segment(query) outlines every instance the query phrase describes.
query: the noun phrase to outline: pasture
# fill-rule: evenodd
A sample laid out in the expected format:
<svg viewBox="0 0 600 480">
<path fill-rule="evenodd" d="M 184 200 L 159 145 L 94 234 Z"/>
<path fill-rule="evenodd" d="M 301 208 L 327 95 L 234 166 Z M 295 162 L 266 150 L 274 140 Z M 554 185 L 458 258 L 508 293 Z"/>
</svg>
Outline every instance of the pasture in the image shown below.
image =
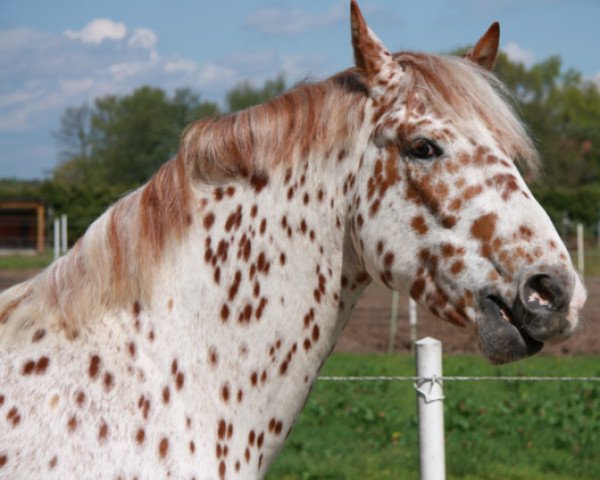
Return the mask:
<svg viewBox="0 0 600 480">
<path fill-rule="evenodd" d="M 542 479 L 547 480 L 600 479 L 600 383 L 445 382 L 445 421 L 447 478 L 452 479 Z M 334 382 L 317 381 L 313 392 L 281 454 L 270 470 L 268 479 L 302 480 L 315 479 L 418 479 L 418 445 L 415 391 L 410 382 Z M 542 356 L 499 367 L 492 366 L 480 357 L 468 355 L 444 357 L 444 375 L 600 376 L 600 360 L 596 357 L 557 357 Z M 414 375 L 414 358 L 410 355 L 385 356 L 377 355 L 334 354 L 326 363 L 321 375 Z"/>
</svg>

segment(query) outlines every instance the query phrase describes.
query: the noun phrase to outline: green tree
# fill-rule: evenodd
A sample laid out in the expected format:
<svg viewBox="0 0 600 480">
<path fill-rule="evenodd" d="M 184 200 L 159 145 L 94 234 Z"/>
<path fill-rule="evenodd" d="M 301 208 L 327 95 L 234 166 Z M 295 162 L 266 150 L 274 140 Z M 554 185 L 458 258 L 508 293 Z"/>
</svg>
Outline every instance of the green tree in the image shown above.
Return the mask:
<svg viewBox="0 0 600 480">
<path fill-rule="evenodd" d="M 583 79 L 581 74 L 571 69 L 563 72 L 560 57 L 553 56 L 528 68 L 521 63 L 513 62 L 502 52 L 498 58 L 495 68 L 496 74 L 504 81 L 514 97 L 517 109 L 530 129 L 542 156 L 544 165 L 542 179 L 544 184 L 552 186 L 573 187 L 598 182 L 600 178 L 600 93 L 595 85 Z"/>
<path fill-rule="evenodd" d="M 90 132 L 90 119 L 92 111 L 86 104 L 79 107 L 71 107 L 67 108 L 61 117 L 59 130 L 53 134 L 57 140 L 60 146 L 58 154 L 60 160 L 68 160 L 76 157 L 83 158 L 89 158 L 91 153 Z"/>
<path fill-rule="evenodd" d="M 129 95 L 121 97 L 107 96 L 96 99 L 93 108 L 68 109 L 63 116 L 59 130 L 55 135 L 59 143 L 62 161 L 54 171 L 54 180 L 68 184 L 106 184 L 135 185 L 145 181 L 169 158 L 177 152 L 181 132 L 193 119 L 219 114 L 216 103 L 201 101 L 199 96 L 188 89 L 177 90 L 171 98 L 161 89 L 146 86 L 137 89 Z"/>
<path fill-rule="evenodd" d="M 229 112 L 234 112 L 248 108 L 265 102 L 272 98 L 281 94 L 286 90 L 285 80 L 281 73 L 275 80 L 267 80 L 262 87 L 257 88 L 252 86 L 248 81 L 243 82 L 239 84 L 229 92 L 226 97 Z"/>
</svg>

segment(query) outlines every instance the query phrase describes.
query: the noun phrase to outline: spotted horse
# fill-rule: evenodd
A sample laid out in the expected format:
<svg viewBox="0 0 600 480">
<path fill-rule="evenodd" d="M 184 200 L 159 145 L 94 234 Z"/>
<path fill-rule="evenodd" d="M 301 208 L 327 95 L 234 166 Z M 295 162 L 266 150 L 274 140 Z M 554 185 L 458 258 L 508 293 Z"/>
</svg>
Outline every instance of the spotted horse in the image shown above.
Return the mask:
<svg viewBox="0 0 600 480">
<path fill-rule="evenodd" d="M 265 104 L 229 116 L 195 122 L 184 133 L 177 156 L 165 164 L 147 184 L 119 201 L 95 222 L 72 250 L 36 277 L 5 292 L 0 299 L 0 478 L 245 479 L 262 478 L 289 434 L 319 372 L 366 285 L 373 280 L 393 289 L 408 289 L 413 298 L 442 319 L 477 331 L 482 353 L 494 363 L 509 362 L 538 352 L 546 341 L 562 340 L 575 330 L 586 293 L 551 222 L 531 194 L 514 161 L 526 169 L 534 168 L 538 157 L 524 129 L 504 99 L 503 87 L 489 72 L 498 51 L 499 27 L 494 24 L 463 58 L 408 52 L 390 54 L 367 26 L 355 2 L 351 2 L 351 27 L 355 66 L 320 83 L 303 84 Z"/>
</svg>

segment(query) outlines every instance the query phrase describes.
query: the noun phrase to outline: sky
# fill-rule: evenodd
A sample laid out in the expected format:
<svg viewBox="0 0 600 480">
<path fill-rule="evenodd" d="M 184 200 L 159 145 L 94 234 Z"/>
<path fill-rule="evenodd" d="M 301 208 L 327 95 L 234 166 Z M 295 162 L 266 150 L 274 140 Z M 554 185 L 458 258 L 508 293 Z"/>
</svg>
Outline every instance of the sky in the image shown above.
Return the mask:
<svg viewBox="0 0 600 480">
<path fill-rule="evenodd" d="M 283 72 L 288 85 L 301 80 L 321 79 L 352 65 L 348 0 L 223 0 L 219 1 L 193 0 L 0 0 L 0 178 L 38 179 L 49 177 L 58 160 L 58 149 L 53 133 L 58 130 L 64 109 L 93 103 L 94 98 L 110 94 L 124 95 L 143 85 L 157 86 L 171 92 L 180 87 L 189 87 L 206 99 L 223 104 L 225 93 L 245 79 L 257 86 Z M 600 84 L 600 0 L 358 0 L 368 23 L 391 51 L 414 50 L 439 53 L 474 44 L 494 20 L 501 24 L 501 48 L 513 59 L 529 65 L 560 54 L 565 68 L 575 68 L 587 78 Z"/>
</svg>

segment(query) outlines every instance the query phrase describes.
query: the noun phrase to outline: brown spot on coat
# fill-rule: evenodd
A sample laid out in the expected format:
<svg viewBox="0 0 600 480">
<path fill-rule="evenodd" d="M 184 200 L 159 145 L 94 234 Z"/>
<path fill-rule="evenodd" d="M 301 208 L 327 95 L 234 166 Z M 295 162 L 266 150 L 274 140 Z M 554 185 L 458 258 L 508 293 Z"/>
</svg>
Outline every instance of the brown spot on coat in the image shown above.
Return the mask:
<svg viewBox="0 0 600 480">
<path fill-rule="evenodd" d="M 206 230 L 210 230 L 213 225 L 215 220 L 215 216 L 214 213 L 210 212 L 204 216 L 203 223 L 204 227 Z"/>
<path fill-rule="evenodd" d="M 471 234 L 477 239 L 486 244 L 490 242 L 495 232 L 497 217 L 496 213 L 489 213 L 481 216 L 472 223 L 471 230 Z"/>
<path fill-rule="evenodd" d="M 224 323 L 228 320 L 229 314 L 230 313 L 229 308 L 226 303 L 222 307 L 220 314 L 222 322 Z"/>
<path fill-rule="evenodd" d="M 225 420 L 221 419 L 218 423 L 218 428 L 217 432 L 219 441 L 220 440 L 224 440 L 226 435 L 227 427 Z"/>
<path fill-rule="evenodd" d="M 108 434 L 108 427 L 106 423 L 104 422 L 103 421 L 99 428 L 98 435 L 98 440 L 102 442 L 103 441 L 105 440 Z"/>
<path fill-rule="evenodd" d="M 222 386 L 221 392 L 221 396 L 222 398 L 224 403 L 228 403 L 229 402 L 230 394 L 229 386 L 226 384 Z"/>
<path fill-rule="evenodd" d="M 183 373 L 182 372 L 178 372 L 176 375 L 176 379 L 175 380 L 176 384 L 176 388 L 177 390 L 181 390 L 182 389 L 184 385 L 185 377 Z"/>
<path fill-rule="evenodd" d="M 416 300 L 420 298 L 425 289 L 425 280 L 422 278 L 417 278 L 413 283 L 411 288 L 410 291 L 411 297 Z"/>
<path fill-rule="evenodd" d="M 452 264 L 451 269 L 452 274 L 457 275 L 463 270 L 464 270 L 465 266 L 463 262 L 464 261 L 458 260 Z"/>
<path fill-rule="evenodd" d="M 74 432 L 77 427 L 78 423 L 78 422 L 75 416 L 71 416 L 68 421 L 67 424 L 68 429 L 70 433 Z"/>
<path fill-rule="evenodd" d="M 46 334 L 46 330 L 44 329 L 39 329 L 33 334 L 32 338 L 32 342 L 35 342 L 33 343 L 40 341 Z"/>
<path fill-rule="evenodd" d="M 162 460 L 163 459 L 167 456 L 169 447 L 169 442 L 167 438 L 164 437 L 160 440 L 158 450 L 159 456 Z"/>
<path fill-rule="evenodd" d="M 103 382 L 106 392 L 110 391 L 112 388 L 114 384 L 114 378 L 111 372 L 106 372 L 104 376 Z"/>
<path fill-rule="evenodd" d="M 251 176 L 249 180 L 250 185 L 254 189 L 257 194 L 260 193 L 263 188 L 267 185 L 269 181 L 269 177 L 265 172 L 261 171 L 255 171 Z"/>
<path fill-rule="evenodd" d="M 229 299 L 230 301 L 234 299 L 237 294 L 241 280 L 241 271 L 237 270 L 234 276 L 234 280 L 230 287 L 229 292 Z"/>
<path fill-rule="evenodd" d="M 90 361 L 88 372 L 89 376 L 93 379 L 95 379 L 98 375 L 100 369 L 100 365 L 101 361 L 99 356 L 98 355 L 95 355 L 91 356 Z"/>
<path fill-rule="evenodd" d="M 79 391 L 78 393 L 77 391 L 76 397 L 75 399 L 78 406 L 81 407 L 82 407 L 86 397 L 84 392 L 83 391 Z"/>
<path fill-rule="evenodd" d="M 215 347 L 210 347 L 208 353 L 208 359 L 211 366 L 216 367 L 218 363 L 218 355 L 217 351 Z"/>
<path fill-rule="evenodd" d="M 313 327 L 311 336 L 313 341 L 316 342 L 318 341 L 320 335 L 320 331 L 318 325 L 315 324 Z"/>
<path fill-rule="evenodd" d="M 21 419 L 20 413 L 16 407 L 12 407 L 8 412 L 6 416 L 7 421 L 12 424 L 13 429 L 16 426 L 20 423 Z"/>
</svg>

